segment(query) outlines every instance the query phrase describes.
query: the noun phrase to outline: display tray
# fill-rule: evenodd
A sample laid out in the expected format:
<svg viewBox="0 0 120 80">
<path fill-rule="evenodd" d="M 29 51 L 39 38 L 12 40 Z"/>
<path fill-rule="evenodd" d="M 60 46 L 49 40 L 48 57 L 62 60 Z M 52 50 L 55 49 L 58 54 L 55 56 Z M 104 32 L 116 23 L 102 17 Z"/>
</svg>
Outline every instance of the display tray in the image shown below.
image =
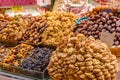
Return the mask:
<svg viewBox="0 0 120 80">
<path fill-rule="evenodd" d="M 38 80 L 49 80 L 49 75 L 46 69 L 44 70 L 42 71 L 44 72 L 40 72 L 31 70 L 27 70 L 22 68 L 11 66 L 4 64 L 0 63 L 0 69 L 1 67 L 0 71 L 3 72 L 9 73 L 15 75 L 28 78 Z"/>
</svg>

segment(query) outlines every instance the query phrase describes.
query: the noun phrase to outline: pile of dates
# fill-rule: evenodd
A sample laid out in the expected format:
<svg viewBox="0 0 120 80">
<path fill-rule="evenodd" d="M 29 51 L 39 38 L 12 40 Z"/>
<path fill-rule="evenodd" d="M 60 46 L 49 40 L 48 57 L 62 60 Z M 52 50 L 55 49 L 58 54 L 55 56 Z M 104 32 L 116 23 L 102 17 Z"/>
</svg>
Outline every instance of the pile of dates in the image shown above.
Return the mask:
<svg viewBox="0 0 120 80">
<path fill-rule="evenodd" d="M 16 67 L 20 65 L 25 58 L 29 55 L 31 55 L 27 52 L 30 51 L 32 51 L 34 47 L 29 45 L 24 44 L 20 44 L 16 46 L 11 48 L 6 54 L 5 58 L 1 61 L 3 65 L 5 65 L 16 66 Z"/>
<path fill-rule="evenodd" d="M 15 16 L 8 21 L 7 19 L 2 20 L 2 18 L 0 20 L 0 42 L 6 43 L 8 44 L 12 44 L 25 43 L 34 45 L 38 45 L 41 41 L 43 31 L 47 28 L 48 24 L 47 26 L 47 21 L 46 21 L 41 17 L 43 16 L 36 16 L 28 15 L 24 16 L 20 15 L 16 15 L 18 16 Z M 5 18 L 4 17 L 2 14 L 0 17 L 1 17 Z"/>
<path fill-rule="evenodd" d="M 30 52 L 31 55 L 27 57 L 27 58 L 23 60 L 22 65 L 21 63 L 20 67 L 28 70 L 40 71 L 41 72 L 46 69 L 47 65 L 48 67 L 49 60 L 51 56 L 52 52 L 54 49 L 49 48 L 45 47 L 39 47 L 35 48 L 32 52 Z"/>
<path fill-rule="evenodd" d="M 43 31 L 47 28 L 48 24 L 47 26 L 47 21 L 45 21 L 41 18 L 36 19 L 38 20 L 33 21 L 34 23 L 29 27 L 28 27 L 22 37 L 22 42 L 25 43 L 29 44 L 36 45 L 40 44 L 42 36 Z M 32 23 L 32 22 L 31 21 L 31 23 Z"/>
<path fill-rule="evenodd" d="M 52 80 L 115 80 L 116 76 L 116 57 L 112 54 L 107 45 L 103 43 L 99 40 L 96 40 L 92 37 L 88 37 L 87 39 L 84 35 L 80 34 L 75 37 L 72 37 L 68 39 L 65 39 L 62 41 L 61 42 L 57 48 L 52 54 L 51 59 L 50 57 L 50 62 L 48 66 L 48 71 L 50 75 Z"/>
<path fill-rule="evenodd" d="M 86 20 L 81 21 L 81 22 L 77 27 L 75 31 L 76 34 L 82 33 L 83 34 L 88 37 L 88 36 L 92 36 L 96 39 L 100 39 L 101 32 L 108 32 L 112 34 L 114 34 L 114 36 L 115 36 L 113 45 L 117 46 L 118 45 L 120 44 L 120 18 L 116 16 L 113 15 L 113 13 L 101 12 L 99 14 L 88 16 L 90 17 Z"/>
</svg>

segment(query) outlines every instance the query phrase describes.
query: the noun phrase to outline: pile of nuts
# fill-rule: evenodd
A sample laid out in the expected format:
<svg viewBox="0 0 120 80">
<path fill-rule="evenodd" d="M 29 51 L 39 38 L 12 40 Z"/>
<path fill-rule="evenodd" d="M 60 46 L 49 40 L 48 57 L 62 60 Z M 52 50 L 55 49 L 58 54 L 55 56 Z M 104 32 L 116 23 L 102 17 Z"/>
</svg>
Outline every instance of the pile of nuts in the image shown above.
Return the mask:
<svg viewBox="0 0 120 80">
<path fill-rule="evenodd" d="M 25 31 L 25 28 L 29 25 L 27 20 L 25 20 L 21 17 L 18 17 L 13 20 L 9 22 L 7 26 L 0 30 L 0 42 L 8 43 L 12 43 L 16 44 L 17 43 L 21 40 L 22 36 Z"/>
<path fill-rule="evenodd" d="M 34 22 L 30 27 L 28 27 L 23 35 L 22 40 L 25 44 L 26 43 L 34 45 L 38 45 L 41 41 L 43 31 L 47 28 L 48 24 L 47 26 L 47 21 L 45 21 L 39 18 L 39 20 L 35 21 Z"/>
<path fill-rule="evenodd" d="M 25 58 L 29 55 L 31 55 L 27 52 L 30 51 L 35 47 L 33 47 L 29 45 L 23 44 L 19 44 L 21 45 L 18 45 L 12 48 L 8 51 L 6 56 L 5 57 L 2 61 L 2 64 L 7 64 L 11 66 L 19 66 Z"/>
<path fill-rule="evenodd" d="M 69 13 L 62 11 L 57 12 L 59 11 L 53 11 L 55 12 L 46 12 L 46 13 L 42 15 L 42 18 L 46 20 L 49 26 L 46 28 L 42 35 L 42 43 L 46 45 L 49 45 L 56 46 L 62 38 L 66 37 L 70 38 L 69 37 L 73 35 L 73 31 L 76 25 L 76 19 L 77 19 L 75 15 L 73 13 Z"/>
<path fill-rule="evenodd" d="M 82 33 L 83 34 L 88 37 L 88 36 L 92 36 L 96 39 L 100 39 L 101 32 L 107 32 L 111 33 L 115 35 L 114 44 L 112 44 L 116 46 L 120 44 L 120 18 L 117 17 L 113 15 L 113 13 L 100 12 L 99 14 L 88 16 L 90 17 L 86 20 L 81 21 L 81 22 L 77 27 L 75 31 L 76 34 Z"/>
<path fill-rule="evenodd" d="M 58 46 L 56 50 L 52 53 L 52 55 L 50 59 L 50 62 L 48 66 L 48 71 L 50 75 L 52 80 L 115 80 L 116 74 L 116 57 L 113 55 L 111 53 L 107 45 L 103 43 L 99 40 L 96 40 L 92 37 L 88 37 L 87 39 L 84 35 L 80 34 L 75 37 L 72 37 L 68 39 L 64 39 Z"/>
<path fill-rule="evenodd" d="M 23 61 L 21 65 L 19 66 L 21 67 L 28 70 L 40 71 L 41 72 L 46 69 L 46 68 L 48 65 L 51 54 L 54 49 L 52 49 L 45 47 L 38 47 L 34 49 L 32 53 L 31 51 L 31 55 L 24 60 Z"/>
<path fill-rule="evenodd" d="M 6 15 L 4 15 L 0 14 L 0 31 L 8 25 L 9 21 L 13 20 L 12 19 L 12 18 Z"/>
</svg>

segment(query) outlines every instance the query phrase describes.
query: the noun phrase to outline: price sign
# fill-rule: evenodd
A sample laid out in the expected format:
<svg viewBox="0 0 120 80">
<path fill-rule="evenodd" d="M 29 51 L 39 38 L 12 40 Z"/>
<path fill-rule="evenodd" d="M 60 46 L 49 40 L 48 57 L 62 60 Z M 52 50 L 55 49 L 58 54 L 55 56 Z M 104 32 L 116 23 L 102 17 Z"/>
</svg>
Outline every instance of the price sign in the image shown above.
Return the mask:
<svg viewBox="0 0 120 80">
<path fill-rule="evenodd" d="M 108 47 L 112 47 L 113 45 L 115 36 L 114 35 L 116 34 L 112 34 L 108 32 L 103 32 L 103 30 L 100 34 L 100 40 L 108 45 Z"/>
<path fill-rule="evenodd" d="M 11 8 L 13 9 L 11 10 L 16 11 L 23 11 L 23 7 L 21 6 L 15 6 Z"/>
</svg>

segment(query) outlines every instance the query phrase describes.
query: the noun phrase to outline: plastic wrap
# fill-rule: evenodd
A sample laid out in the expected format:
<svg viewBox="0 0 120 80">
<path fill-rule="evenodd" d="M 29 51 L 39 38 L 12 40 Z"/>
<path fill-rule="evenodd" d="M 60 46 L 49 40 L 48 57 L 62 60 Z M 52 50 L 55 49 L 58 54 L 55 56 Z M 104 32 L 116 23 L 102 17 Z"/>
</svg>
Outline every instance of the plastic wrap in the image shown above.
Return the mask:
<svg viewBox="0 0 120 80">
<path fill-rule="evenodd" d="M 57 10 L 62 11 L 72 12 L 80 16 L 82 16 L 82 14 L 88 13 L 86 12 L 93 10 L 91 9 L 95 7 L 91 4 L 89 4 L 88 0 L 56 0 L 55 4 L 54 5 L 53 10 Z"/>
</svg>

